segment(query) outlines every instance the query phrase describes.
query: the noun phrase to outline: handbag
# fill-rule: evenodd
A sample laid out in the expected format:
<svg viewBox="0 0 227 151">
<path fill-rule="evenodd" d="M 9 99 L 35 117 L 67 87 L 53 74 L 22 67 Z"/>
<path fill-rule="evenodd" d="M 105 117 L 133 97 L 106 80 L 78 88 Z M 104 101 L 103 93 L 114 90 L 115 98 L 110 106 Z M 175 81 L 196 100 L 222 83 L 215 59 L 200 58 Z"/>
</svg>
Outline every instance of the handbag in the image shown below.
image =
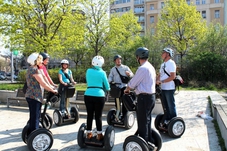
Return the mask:
<svg viewBox="0 0 227 151">
<path fill-rule="evenodd" d="M 175 85 L 175 87 L 178 87 L 178 92 L 179 90 L 179 86 L 183 84 L 183 82 L 184 82 L 182 77 L 179 75 L 177 75 L 173 81 L 174 81 Z M 170 75 L 166 72 L 165 68 L 163 68 L 165 73 L 170 77 Z"/>
<path fill-rule="evenodd" d="M 116 84 L 110 84 L 110 93 L 111 97 L 116 98 L 120 98 L 121 94 L 121 88 L 117 87 Z"/>
<path fill-rule="evenodd" d="M 23 88 L 24 89 L 22 89 L 24 94 L 26 94 L 26 91 L 28 87 L 27 86 L 27 82 L 25 81 Z"/>
<path fill-rule="evenodd" d="M 127 83 L 129 82 L 130 78 L 126 76 L 121 75 L 117 68 L 115 67 L 117 71 L 120 76 L 122 83 L 128 84 Z"/>
</svg>

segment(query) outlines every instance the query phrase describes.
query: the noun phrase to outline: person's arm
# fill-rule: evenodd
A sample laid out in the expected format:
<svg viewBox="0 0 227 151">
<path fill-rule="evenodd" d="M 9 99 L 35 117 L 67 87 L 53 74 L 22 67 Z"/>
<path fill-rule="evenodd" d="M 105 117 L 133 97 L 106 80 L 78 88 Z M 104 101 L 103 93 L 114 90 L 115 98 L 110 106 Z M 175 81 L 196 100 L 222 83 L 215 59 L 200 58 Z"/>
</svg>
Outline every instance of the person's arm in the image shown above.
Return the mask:
<svg viewBox="0 0 227 151">
<path fill-rule="evenodd" d="M 129 76 L 131 79 L 134 75 L 130 68 L 128 67 L 127 66 L 126 75 Z"/>
<path fill-rule="evenodd" d="M 43 70 L 41 69 L 38 70 L 38 71 L 43 77 L 43 78 L 48 85 L 52 86 L 49 82 L 48 78 L 46 77 Z"/>
<path fill-rule="evenodd" d="M 57 87 L 57 86 L 53 81 L 47 72 L 47 78 L 49 83 L 54 86 Z"/>
<path fill-rule="evenodd" d="M 108 82 L 111 83 L 109 82 L 114 82 L 113 77 L 113 70 L 111 69 L 108 77 Z"/>
<path fill-rule="evenodd" d="M 67 82 L 66 84 L 62 79 L 62 74 L 60 73 L 59 72 L 58 76 L 60 83 L 66 86 L 67 86 Z"/>
<path fill-rule="evenodd" d="M 176 75 L 176 72 L 170 72 L 170 76 L 166 79 L 161 81 L 161 83 L 164 83 L 169 82 L 175 79 Z"/>
<path fill-rule="evenodd" d="M 57 90 L 52 87 L 47 83 L 45 81 L 42 74 L 38 73 L 33 75 L 35 78 L 44 89 L 51 92 L 56 93 L 57 93 Z"/>
<path fill-rule="evenodd" d="M 71 81 L 74 85 L 78 82 L 75 82 L 71 71 L 70 72 L 70 79 Z"/>
</svg>

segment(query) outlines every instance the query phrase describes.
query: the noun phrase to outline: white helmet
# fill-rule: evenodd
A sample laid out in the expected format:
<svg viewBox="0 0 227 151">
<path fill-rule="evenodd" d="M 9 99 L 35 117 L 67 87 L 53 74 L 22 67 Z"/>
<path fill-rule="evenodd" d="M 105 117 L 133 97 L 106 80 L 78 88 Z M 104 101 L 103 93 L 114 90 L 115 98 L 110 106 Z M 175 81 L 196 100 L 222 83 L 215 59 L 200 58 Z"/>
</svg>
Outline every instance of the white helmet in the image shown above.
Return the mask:
<svg viewBox="0 0 227 151">
<path fill-rule="evenodd" d="M 173 57 L 174 53 L 172 49 L 170 48 L 165 48 L 162 50 L 170 54 L 171 57 Z"/>
<path fill-rule="evenodd" d="M 102 66 L 104 63 L 104 58 L 101 56 L 95 56 L 92 60 L 92 65 L 95 66 L 102 67 Z"/>
<path fill-rule="evenodd" d="M 61 64 L 69 64 L 68 60 L 64 59 L 61 61 Z"/>
<path fill-rule="evenodd" d="M 35 65 L 35 61 L 36 61 L 39 55 L 39 53 L 33 53 L 30 55 L 29 56 L 27 59 L 27 62 L 31 65 Z"/>
</svg>

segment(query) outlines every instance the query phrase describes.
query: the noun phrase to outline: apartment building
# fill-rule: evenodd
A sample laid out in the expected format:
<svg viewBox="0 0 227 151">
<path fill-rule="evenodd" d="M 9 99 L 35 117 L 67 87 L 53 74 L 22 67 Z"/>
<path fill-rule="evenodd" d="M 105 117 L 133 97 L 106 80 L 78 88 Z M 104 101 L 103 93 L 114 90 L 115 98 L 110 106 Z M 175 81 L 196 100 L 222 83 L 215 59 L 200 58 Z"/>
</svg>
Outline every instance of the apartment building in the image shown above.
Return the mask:
<svg viewBox="0 0 227 151">
<path fill-rule="evenodd" d="M 124 13 L 128 11 L 132 10 L 134 13 L 138 18 L 138 24 L 139 22 L 142 28 L 141 33 L 141 35 L 143 35 L 147 32 L 155 33 L 155 27 L 158 21 L 158 17 L 160 14 L 161 10 L 164 6 L 164 0 L 115 0 L 113 4 L 110 8 L 110 13 Z M 227 0 L 186 0 L 189 6 L 192 3 L 196 5 L 198 12 L 200 12 L 202 17 L 206 20 L 208 24 L 211 22 L 217 23 L 218 22 L 222 25 L 226 25 L 227 23 Z"/>
</svg>

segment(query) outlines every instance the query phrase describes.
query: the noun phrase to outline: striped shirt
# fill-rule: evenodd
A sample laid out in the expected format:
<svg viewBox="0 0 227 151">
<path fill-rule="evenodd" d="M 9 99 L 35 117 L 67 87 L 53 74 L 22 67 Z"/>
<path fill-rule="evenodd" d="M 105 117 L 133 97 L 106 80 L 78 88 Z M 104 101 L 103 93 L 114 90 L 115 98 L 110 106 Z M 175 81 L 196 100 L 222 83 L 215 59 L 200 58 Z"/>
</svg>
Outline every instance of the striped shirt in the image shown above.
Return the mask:
<svg viewBox="0 0 227 151">
<path fill-rule="evenodd" d="M 154 67 L 147 61 L 146 61 L 138 68 L 134 76 L 130 81 L 128 84 L 128 85 L 131 89 L 135 89 L 135 92 L 137 95 L 141 93 L 146 93 L 151 94 L 155 93 L 156 75 L 156 73 Z"/>
</svg>

